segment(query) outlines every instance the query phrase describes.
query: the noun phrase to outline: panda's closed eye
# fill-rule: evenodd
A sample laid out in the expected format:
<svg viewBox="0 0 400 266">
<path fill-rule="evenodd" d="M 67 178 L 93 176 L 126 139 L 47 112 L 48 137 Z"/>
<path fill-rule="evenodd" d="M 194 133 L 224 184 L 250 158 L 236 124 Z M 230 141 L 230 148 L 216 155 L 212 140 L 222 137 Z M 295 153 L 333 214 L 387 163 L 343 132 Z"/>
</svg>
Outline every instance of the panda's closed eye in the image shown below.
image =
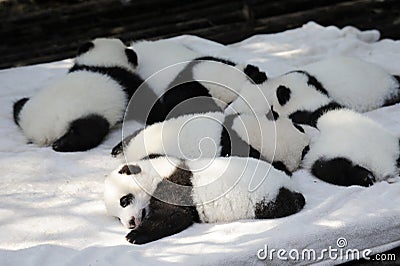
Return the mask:
<svg viewBox="0 0 400 266">
<path fill-rule="evenodd" d="M 131 204 L 134 199 L 134 198 L 133 194 L 130 193 L 120 198 L 120 206 L 124 208 Z"/>
<path fill-rule="evenodd" d="M 279 114 L 273 110 L 273 106 L 272 105 L 270 110 L 266 115 L 267 119 L 272 121 L 276 121 L 279 117 Z"/>
</svg>

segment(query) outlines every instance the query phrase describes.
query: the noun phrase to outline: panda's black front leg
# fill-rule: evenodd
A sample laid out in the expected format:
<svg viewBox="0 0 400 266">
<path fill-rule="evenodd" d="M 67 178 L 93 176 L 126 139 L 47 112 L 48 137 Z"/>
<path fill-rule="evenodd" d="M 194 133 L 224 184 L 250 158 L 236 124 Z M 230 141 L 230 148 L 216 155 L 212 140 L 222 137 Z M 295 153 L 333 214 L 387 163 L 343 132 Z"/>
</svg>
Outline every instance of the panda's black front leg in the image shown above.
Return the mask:
<svg viewBox="0 0 400 266">
<path fill-rule="evenodd" d="M 56 151 L 63 152 L 86 151 L 99 145 L 109 131 L 109 124 L 107 120 L 103 117 L 98 115 L 89 115 L 89 116 L 73 121 L 70 125 L 69 129 L 63 136 L 53 143 L 52 148 Z"/>
<path fill-rule="evenodd" d="M 143 129 L 139 129 L 132 134 L 126 137 L 120 142 L 115 146 L 113 148 L 111 152 L 111 154 L 114 158 L 115 157 L 122 153 L 125 146 L 126 147 L 128 145 L 131 140 L 132 139 L 140 133 Z"/>
<path fill-rule="evenodd" d="M 184 207 L 167 204 L 159 201 L 150 210 L 149 216 L 145 218 L 140 226 L 127 234 L 126 238 L 130 243 L 137 244 L 145 244 L 168 236 L 176 234 L 184 230 L 193 224 L 194 220 L 191 207 Z"/>
</svg>

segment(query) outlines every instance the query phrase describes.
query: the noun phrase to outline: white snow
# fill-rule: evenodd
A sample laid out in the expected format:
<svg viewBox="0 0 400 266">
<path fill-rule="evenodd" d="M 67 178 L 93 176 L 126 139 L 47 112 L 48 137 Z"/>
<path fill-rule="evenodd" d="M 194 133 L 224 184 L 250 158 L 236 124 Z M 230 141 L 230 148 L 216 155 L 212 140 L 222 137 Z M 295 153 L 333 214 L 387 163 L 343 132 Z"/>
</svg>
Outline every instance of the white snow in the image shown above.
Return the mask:
<svg viewBox="0 0 400 266">
<path fill-rule="evenodd" d="M 337 248 L 336 241 L 339 237 L 346 237 L 348 244 L 347 248 L 371 249 L 375 252 L 380 252 L 400 245 L 400 183 L 389 184 L 384 181 L 369 188 L 355 187 L 343 188 L 324 183 L 312 177 L 304 170 L 297 171 L 292 178 L 298 182 L 307 201 L 304 210 L 293 216 L 273 220 L 241 221 L 225 224 L 197 224 L 182 233 L 142 246 L 130 245 L 123 237 L 129 232 L 114 218 L 107 216 L 103 201 L 103 185 L 105 176 L 120 164 L 120 160 L 112 158 L 109 154 L 111 149 L 121 139 L 121 126 L 114 129 L 100 146 L 88 152 L 65 154 L 28 144 L 12 119 L 12 104 L 17 99 L 34 94 L 37 90 L 63 76 L 71 64 L 71 59 L 58 62 L 11 69 L 0 71 L 0 130 L 1 134 L 0 145 L 0 265 L 165 265 L 179 263 L 183 265 L 203 264 L 216 265 L 265 264 L 256 257 L 257 251 L 266 245 L 270 248 L 301 249 L 306 248 L 319 250 L 330 247 Z M 380 40 L 378 31 L 360 31 L 354 28 L 323 27 L 311 22 L 300 28 L 276 34 L 258 35 L 228 47 L 193 36 L 181 36 L 173 39 L 201 52 L 230 58 L 240 62 L 248 62 L 259 66 L 271 75 L 278 75 L 293 68 L 331 56 L 342 55 L 355 56 L 378 64 L 392 73 L 400 74 L 400 41 Z M 367 115 L 400 137 L 400 104 L 371 112 Z M 321 264 L 333 264 L 333 261 L 326 260 Z M 281 264 L 276 256 L 272 263 Z M 303 264 L 311 264 L 305 260 Z"/>
</svg>

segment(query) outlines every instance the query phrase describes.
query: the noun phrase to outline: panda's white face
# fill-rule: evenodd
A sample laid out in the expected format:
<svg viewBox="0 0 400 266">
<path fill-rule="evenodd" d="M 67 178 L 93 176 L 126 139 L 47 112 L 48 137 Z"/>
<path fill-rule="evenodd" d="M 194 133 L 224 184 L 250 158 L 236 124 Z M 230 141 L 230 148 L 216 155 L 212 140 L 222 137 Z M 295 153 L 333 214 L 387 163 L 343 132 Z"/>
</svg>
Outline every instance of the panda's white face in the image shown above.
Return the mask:
<svg viewBox="0 0 400 266">
<path fill-rule="evenodd" d="M 109 175 L 105 180 L 104 199 L 107 211 L 109 215 L 119 218 L 122 224 L 129 229 L 137 228 L 149 213 L 149 207 L 151 196 L 163 178 L 168 176 L 175 168 L 174 164 L 162 159 L 146 160 L 128 163 L 120 166 Z"/>
<path fill-rule="evenodd" d="M 235 130 L 244 141 L 250 144 L 255 148 L 260 151 L 263 156 L 269 161 L 279 161 L 283 162 L 289 171 L 293 172 L 299 166 L 304 148 L 309 144 L 310 140 L 301 127 L 292 123 L 290 119 L 283 117 L 274 117 L 276 120 L 272 120 L 265 115 L 261 115 L 241 114 L 234 120 L 233 127 Z"/>
<path fill-rule="evenodd" d="M 75 63 L 79 65 L 93 66 L 110 67 L 122 67 L 126 68 L 130 70 L 134 70 L 137 65 L 137 56 L 135 52 L 131 49 L 125 46 L 122 41 L 118 39 L 106 38 L 97 38 L 90 42 L 84 44 L 79 48 L 77 57 L 75 59 Z"/>
<path fill-rule="evenodd" d="M 263 90 L 270 105 L 274 107 L 274 110 L 283 116 L 288 116 L 297 111 L 303 110 L 306 111 L 313 111 L 327 104 L 331 101 L 328 96 L 324 94 L 313 86 L 309 81 L 309 78 L 305 74 L 297 72 L 292 72 L 270 80 L 262 86 Z"/>
<path fill-rule="evenodd" d="M 242 88 L 240 97 L 231 104 L 227 110 L 231 109 L 230 112 L 243 113 L 255 113 L 264 114 L 269 112 L 271 105 L 274 109 L 281 116 L 287 117 L 293 113 L 300 110 L 309 111 L 315 110 L 331 102 L 328 96 L 322 93 L 311 84 L 309 84 L 309 78 L 305 74 L 298 72 L 291 72 L 275 78 L 270 78 L 256 87 L 249 82 L 247 83 L 247 87 Z"/>
<path fill-rule="evenodd" d="M 139 170 L 141 170 L 139 166 L 135 165 L 129 166 L 125 165 L 112 172 L 105 182 L 105 188 L 104 195 L 107 212 L 111 215 L 119 218 L 122 224 L 126 227 L 132 229 L 140 225 L 141 222 L 148 212 L 148 208 L 150 197 L 135 181 L 132 177 L 132 173 L 137 176 L 134 178 L 140 178 Z"/>
</svg>

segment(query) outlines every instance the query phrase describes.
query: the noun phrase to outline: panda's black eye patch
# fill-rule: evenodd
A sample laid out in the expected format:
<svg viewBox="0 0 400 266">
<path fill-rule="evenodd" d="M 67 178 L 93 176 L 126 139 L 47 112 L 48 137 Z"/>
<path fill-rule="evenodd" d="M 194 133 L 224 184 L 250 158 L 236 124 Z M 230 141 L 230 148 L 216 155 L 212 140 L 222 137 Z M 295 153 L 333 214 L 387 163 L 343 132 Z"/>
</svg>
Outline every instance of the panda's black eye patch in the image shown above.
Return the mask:
<svg viewBox="0 0 400 266">
<path fill-rule="evenodd" d="M 294 127 L 302 133 L 305 133 L 304 129 L 299 125 L 295 123 L 293 123 Z"/>
<path fill-rule="evenodd" d="M 88 42 L 84 44 L 79 47 L 77 52 L 77 56 L 78 56 L 87 52 L 94 47 L 94 44 L 92 42 Z"/>
<path fill-rule="evenodd" d="M 290 89 L 282 85 L 280 85 L 277 89 L 276 94 L 278 101 L 281 106 L 285 105 L 290 99 L 291 91 Z"/>
<path fill-rule="evenodd" d="M 136 67 L 138 64 L 138 58 L 136 52 L 134 50 L 127 48 L 125 50 L 126 57 L 127 55 L 128 61 L 129 63 Z"/>
<path fill-rule="evenodd" d="M 139 166 L 135 165 L 125 165 L 119 170 L 119 174 L 127 174 L 125 175 L 139 174 L 141 172 L 141 168 Z"/>
<path fill-rule="evenodd" d="M 124 208 L 131 204 L 134 199 L 134 198 L 133 194 L 130 193 L 120 198 L 120 206 Z"/>
</svg>

